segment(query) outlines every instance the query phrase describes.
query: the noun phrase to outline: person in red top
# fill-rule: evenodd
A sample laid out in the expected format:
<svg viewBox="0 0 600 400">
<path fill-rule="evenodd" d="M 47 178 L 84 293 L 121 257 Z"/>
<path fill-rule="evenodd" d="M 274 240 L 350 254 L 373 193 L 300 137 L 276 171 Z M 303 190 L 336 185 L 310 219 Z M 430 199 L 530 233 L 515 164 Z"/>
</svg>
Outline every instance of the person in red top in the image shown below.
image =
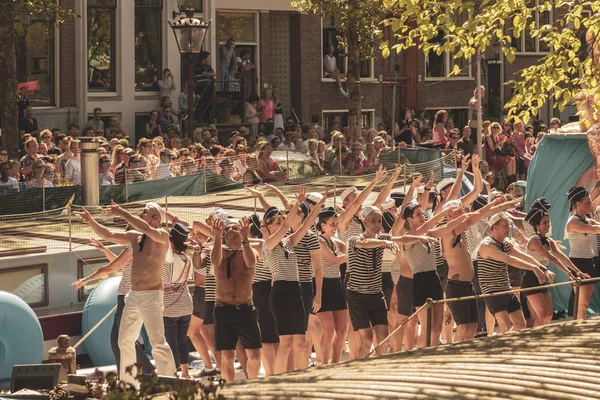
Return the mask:
<svg viewBox="0 0 600 400">
<path fill-rule="evenodd" d="M 279 166 L 275 160 L 270 157 L 273 150 L 272 144 L 265 142 L 258 147 L 257 152 L 259 157 L 258 174 L 262 179 L 264 183 L 270 183 L 284 180 L 286 177 L 285 171 Z"/>
<path fill-rule="evenodd" d="M 272 92 L 270 88 L 265 88 L 262 93 L 259 104 L 258 112 L 259 122 L 265 124 L 268 119 L 274 119 L 274 105 L 272 99 Z"/>
</svg>

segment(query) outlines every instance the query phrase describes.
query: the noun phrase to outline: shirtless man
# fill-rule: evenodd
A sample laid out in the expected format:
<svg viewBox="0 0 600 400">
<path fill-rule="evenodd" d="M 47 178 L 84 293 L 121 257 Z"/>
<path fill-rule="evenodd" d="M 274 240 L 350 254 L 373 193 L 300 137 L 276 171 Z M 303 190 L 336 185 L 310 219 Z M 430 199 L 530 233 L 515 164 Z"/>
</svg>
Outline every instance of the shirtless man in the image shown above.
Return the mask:
<svg viewBox="0 0 600 400">
<path fill-rule="evenodd" d="M 262 343 L 257 312 L 252 301 L 252 283 L 258 254 L 249 244 L 250 221 L 245 218 L 235 225 L 231 223 L 224 227 L 222 220 L 216 219 L 213 225 L 215 240 L 211 255 L 211 260 L 214 267 L 214 273 L 217 284 L 214 316 L 215 322 L 215 346 L 217 351 L 221 351 L 221 371 L 223 379 L 229 383 L 235 380 L 234 357 L 238 337 L 246 352 L 248 359 L 246 369 L 248 379 L 258 378 L 261 362 L 261 351 Z"/>
<path fill-rule="evenodd" d="M 157 203 L 149 202 L 137 218 L 122 208 L 113 201 L 111 206 L 104 210 L 105 214 L 122 217 L 133 229 L 123 233 L 112 232 L 96 222 L 86 210 L 75 214 L 85 223 L 89 224 L 96 234 L 105 240 L 119 244 L 131 246 L 133 251 L 131 280 L 133 288 L 126 297 L 126 302 L 121 319 L 118 342 L 121 353 L 120 371 L 124 371 L 136 363 L 135 342 L 139 335 L 141 327 L 145 325 L 150 340 L 158 374 L 172 376 L 176 373 L 174 357 L 164 335 L 163 308 L 163 287 L 162 274 L 167 252 L 170 245 L 168 232 L 160 227 L 161 223 L 165 218 L 164 210 Z M 123 373 L 121 379 L 137 388 L 140 383 L 135 379 L 138 372 L 135 366 L 131 374 Z"/>
<path fill-rule="evenodd" d="M 465 214 L 459 200 L 453 200 L 445 203 L 442 209 L 449 209 L 447 216 L 449 220 L 459 219 L 457 224 L 449 233 L 441 237 L 442 252 L 449 266 L 447 289 L 447 299 L 470 296 L 474 295 L 473 284 L 474 270 L 465 239 L 465 231 L 480 220 L 509 209 L 515 206 L 520 200 L 502 203 L 502 198 L 498 198 L 477 211 Z M 451 302 L 447 305 L 457 326 L 454 342 L 458 342 L 474 338 L 478 325 L 478 319 L 477 304 L 475 300 Z"/>
</svg>

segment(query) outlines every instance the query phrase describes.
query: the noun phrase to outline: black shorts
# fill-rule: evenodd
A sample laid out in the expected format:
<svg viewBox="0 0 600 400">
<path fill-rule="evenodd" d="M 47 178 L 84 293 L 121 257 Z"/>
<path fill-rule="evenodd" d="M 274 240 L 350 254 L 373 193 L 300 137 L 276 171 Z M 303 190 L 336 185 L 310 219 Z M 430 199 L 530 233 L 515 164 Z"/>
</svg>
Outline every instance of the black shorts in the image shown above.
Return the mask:
<svg viewBox="0 0 600 400">
<path fill-rule="evenodd" d="M 521 309 L 521 304 L 518 298 L 514 293 L 507 294 L 498 296 L 486 297 L 485 300 L 486 305 L 491 313 L 494 315 L 499 312 L 505 311 L 510 314 Z"/>
<path fill-rule="evenodd" d="M 441 283 L 437 271 L 428 271 L 426 272 L 421 272 L 413 274 L 413 304 L 415 307 L 419 307 L 426 303 L 427 299 L 430 298 L 433 300 L 443 300 L 443 293 Z"/>
<path fill-rule="evenodd" d="M 271 281 L 254 282 L 252 286 L 253 290 L 253 301 L 258 313 L 258 321 L 261 332 L 262 342 L 265 343 L 279 343 L 279 337 L 278 337 L 274 319 L 269 306 L 269 298 L 271 290 Z"/>
<path fill-rule="evenodd" d="M 213 301 L 205 301 L 205 309 L 204 316 L 203 325 L 207 325 L 214 324 L 214 314 L 215 302 Z"/>
<path fill-rule="evenodd" d="M 517 268 L 510 266 L 508 266 L 508 270 L 510 286 L 513 288 L 519 288 L 523 285 L 522 284 L 523 277 L 525 270 Z"/>
<path fill-rule="evenodd" d="M 549 293 L 548 288 L 545 288 L 546 284 L 542 285 L 539 282 L 534 272 L 527 270 L 524 274 L 522 282 L 522 288 L 527 288 L 540 287 L 541 289 L 532 291 L 522 292 L 522 295 L 527 296 L 543 293 Z"/>
<path fill-rule="evenodd" d="M 278 336 L 291 335 L 303 335 L 306 333 L 305 320 L 305 311 L 299 282 L 285 281 L 277 281 L 272 285 L 269 301 L 270 309 L 274 318 Z"/>
<path fill-rule="evenodd" d="M 215 325 L 215 347 L 217 351 L 228 350 L 235 350 L 238 339 L 245 349 L 258 349 L 262 347 L 262 343 L 260 330 L 257 319 L 258 317 L 256 308 L 252 304 L 234 305 L 223 304 L 225 305 L 215 305 L 214 313 Z"/>
<path fill-rule="evenodd" d="M 465 324 L 478 323 L 478 313 L 476 299 L 462 301 L 447 303 L 456 324 L 461 325 Z M 463 297 L 469 296 L 473 296 L 474 294 L 473 286 L 471 282 L 466 282 L 453 280 L 449 279 L 447 285 L 447 289 L 446 293 L 447 299 Z"/>
<path fill-rule="evenodd" d="M 309 316 L 312 312 L 314 295 L 313 286 L 312 280 L 311 282 L 300 282 L 301 289 L 302 293 L 302 300 L 304 305 L 305 315 L 305 329 L 308 329 L 308 322 Z"/>
<path fill-rule="evenodd" d="M 200 319 L 204 319 L 205 313 L 205 288 L 203 287 L 195 286 L 193 296 L 193 315 Z"/>
<path fill-rule="evenodd" d="M 600 257 L 590 258 L 591 259 L 583 258 L 570 258 L 574 265 L 582 272 L 588 274 L 592 278 L 598 277 L 598 272 L 597 270 L 600 266 Z M 587 283 L 582 285 L 593 285 L 597 282 L 593 282 L 591 283 Z"/>
<path fill-rule="evenodd" d="M 444 259 L 442 264 L 436 267 L 436 268 L 439 278 L 442 290 L 445 294 L 446 289 L 446 285 L 448 280 L 448 277 L 449 267 L 446 260 Z"/>
<path fill-rule="evenodd" d="M 322 291 L 322 298 L 321 307 L 318 312 L 325 312 L 332 311 L 343 310 L 347 309 L 344 292 L 340 278 L 323 278 Z"/>
<path fill-rule="evenodd" d="M 349 290 L 347 291 L 348 301 L 348 308 L 353 329 L 356 331 L 373 327 L 376 325 L 388 325 L 387 314 L 387 305 L 383 293 L 371 294 L 363 294 Z"/>
<path fill-rule="evenodd" d="M 413 279 L 405 277 L 401 275 L 396 285 L 396 292 L 398 304 L 397 308 L 400 315 L 406 316 L 410 316 L 415 312 L 415 308 L 413 304 Z"/>
<path fill-rule="evenodd" d="M 387 306 L 388 305 L 389 306 L 394 288 L 394 285 L 392 276 L 391 272 L 382 272 L 382 290 L 384 294 Z"/>
</svg>

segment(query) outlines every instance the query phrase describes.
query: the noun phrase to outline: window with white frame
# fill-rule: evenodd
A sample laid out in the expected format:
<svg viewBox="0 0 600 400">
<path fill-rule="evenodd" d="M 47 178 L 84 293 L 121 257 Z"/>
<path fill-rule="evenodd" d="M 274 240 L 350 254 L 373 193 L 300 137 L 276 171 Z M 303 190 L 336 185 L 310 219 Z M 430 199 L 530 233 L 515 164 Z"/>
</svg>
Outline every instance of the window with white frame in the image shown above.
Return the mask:
<svg viewBox="0 0 600 400">
<path fill-rule="evenodd" d="M 448 77 L 456 65 L 460 68 L 460 72 L 452 78 L 471 78 L 471 69 L 469 60 L 462 57 L 454 58 L 454 55 L 460 50 L 458 49 L 454 52 L 445 52 L 439 55 L 434 50 L 425 55 L 425 77 L 432 79 Z M 430 40 L 430 43 L 435 44 L 443 44 L 446 34 L 443 30 L 440 30 L 436 36 Z M 461 25 L 468 20 L 468 14 L 465 12 L 457 15 L 456 25 Z"/>
<path fill-rule="evenodd" d="M 115 32 L 116 26 L 116 0 L 89 0 L 87 6 L 87 31 L 88 55 L 87 59 L 88 67 L 88 91 L 116 91 L 115 79 L 116 58 L 115 60 L 116 36 Z"/>
<path fill-rule="evenodd" d="M 513 38 L 513 47 L 516 47 L 517 52 L 524 53 L 544 53 L 549 51 L 546 41 L 540 40 L 540 36 L 533 38 L 529 29 L 525 29 L 519 38 Z M 544 25 L 552 23 L 552 15 L 550 11 L 545 11 L 541 13 L 537 11 L 533 13 L 533 20 L 536 29 Z M 536 7 L 540 5 L 540 0 L 534 0 Z"/>
<path fill-rule="evenodd" d="M 347 48 L 340 48 L 338 37 L 340 34 L 337 27 L 339 24 L 339 18 L 332 16 L 322 18 L 322 35 L 323 47 L 322 78 L 331 78 L 331 71 L 336 66 L 338 72 L 346 75 L 348 68 Z M 360 78 L 374 79 L 374 58 L 370 58 L 366 60 L 361 60 L 361 69 Z"/>
<path fill-rule="evenodd" d="M 344 127 L 348 126 L 349 114 L 347 110 L 322 110 L 322 117 L 324 132 L 329 132 L 336 125 L 336 129 L 340 130 Z M 361 126 L 366 129 L 374 128 L 374 117 L 375 109 L 369 109 L 367 110 L 362 110 L 362 119 Z"/>
</svg>

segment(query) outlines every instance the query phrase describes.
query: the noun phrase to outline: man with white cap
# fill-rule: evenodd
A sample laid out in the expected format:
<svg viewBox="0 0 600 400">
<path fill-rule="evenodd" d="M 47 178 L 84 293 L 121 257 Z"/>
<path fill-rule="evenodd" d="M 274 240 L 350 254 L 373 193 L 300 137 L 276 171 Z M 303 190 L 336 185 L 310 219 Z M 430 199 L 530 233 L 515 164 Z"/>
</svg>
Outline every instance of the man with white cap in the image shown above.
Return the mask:
<svg viewBox="0 0 600 400">
<path fill-rule="evenodd" d="M 374 333 L 377 343 L 381 343 L 388 334 L 387 306 L 382 290 L 382 267 L 384 250 L 388 249 L 395 253 L 398 249 L 397 244 L 409 244 L 419 241 L 426 241 L 430 238 L 423 236 L 404 236 L 396 237 L 382 232 L 382 213 L 377 207 L 368 206 L 361 213 L 365 228 L 364 233 L 350 237 L 348 244 L 348 272 L 347 297 L 351 323 L 354 330 L 360 332 L 361 344 L 358 351 L 358 357 L 363 358 L 367 356 L 371 348 Z M 388 343 L 376 350 L 379 355 L 386 352 Z"/>
<path fill-rule="evenodd" d="M 86 223 L 103 239 L 119 244 L 132 246 L 133 251 L 131 281 L 132 289 L 126 297 L 126 302 L 121 319 L 118 342 L 121 353 L 120 369 L 122 373 L 121 379 L 137 388 L 140 384 L 135 378 L 137 374 L 135 346 L 142 324 L 146 327 L 152 348 L 158 374 L 171 376 L 176 373 L 174 357 L 165 338 L 163 316 L 163 270 L 167 253 L 170 246 L 169 233 L 160 226 L 165 219 L 165 213 L 162 207 L 156 203 L 149 201 L 138 217 L 133 215 L 112 201 L 111 206 L 104 210 L 104 214 L 113 215 L 123 218 L 133 229 L 123 233 L 110 231 L 96 222 L 86 210 L 76 214 Z M 126 372 L 132 365 L 131 375 Z"/>
</svg>

